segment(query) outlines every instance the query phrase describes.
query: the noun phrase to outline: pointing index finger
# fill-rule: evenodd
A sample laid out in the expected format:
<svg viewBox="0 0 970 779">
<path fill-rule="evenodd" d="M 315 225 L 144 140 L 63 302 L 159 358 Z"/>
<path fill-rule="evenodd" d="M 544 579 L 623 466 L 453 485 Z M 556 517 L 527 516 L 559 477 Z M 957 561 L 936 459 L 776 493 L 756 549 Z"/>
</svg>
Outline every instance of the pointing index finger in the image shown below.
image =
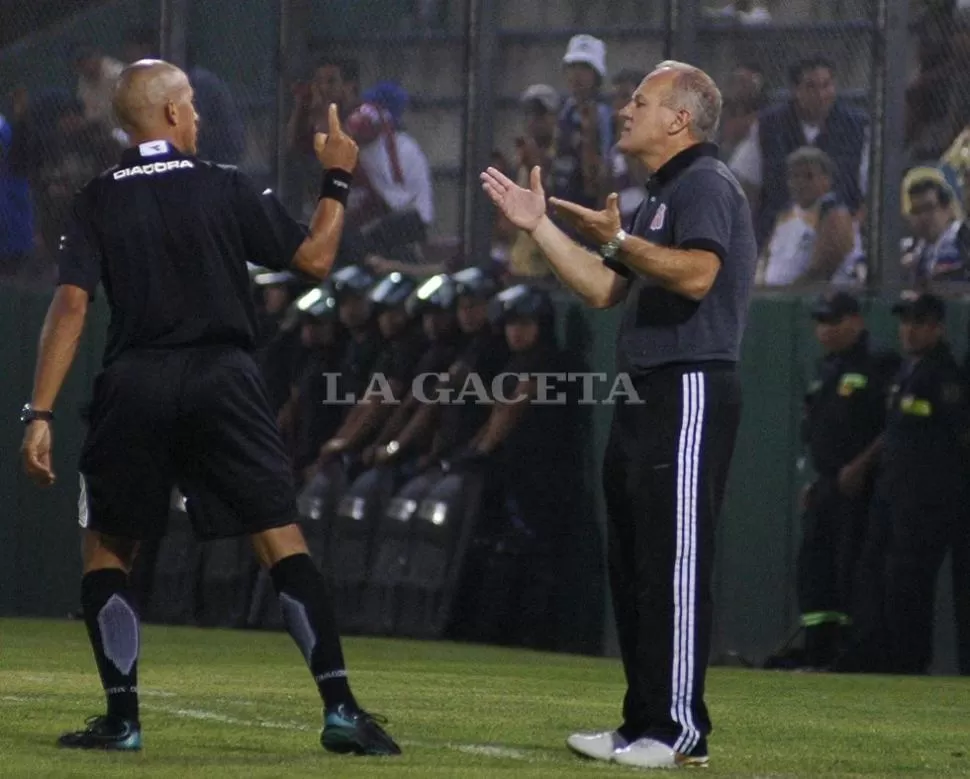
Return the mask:
<svg viewBox="0 0 970 779">
<path fill-rule="evenodd" d="M 340 123 L 338 108 L 336 103 L 330 103 L 329 107 L 328 124 L 328 129 L 332 134 L 343 132 Z"/>
</svg>

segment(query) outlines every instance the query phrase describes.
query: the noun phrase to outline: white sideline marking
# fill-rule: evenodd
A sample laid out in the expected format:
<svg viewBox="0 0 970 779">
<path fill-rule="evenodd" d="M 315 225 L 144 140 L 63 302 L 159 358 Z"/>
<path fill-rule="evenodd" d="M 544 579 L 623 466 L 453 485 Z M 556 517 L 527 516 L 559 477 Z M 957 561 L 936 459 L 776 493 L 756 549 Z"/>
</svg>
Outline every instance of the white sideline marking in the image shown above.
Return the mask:
<svg viewBox="0 0 970 779">
<path fill-rule="evenodd" d="M 485 745 L 459 744 L 446 744 L 447 748 L 451 748 L 463 753 L 471 754 L 489 757 L 509 758 L 513 759 L 528 760 L 532 759 L 533 756 L 523 750 L 497 746 Z"/>
<path fill-rule="evenodd" d="M 182 718 L 216 722 L 232 725 L 304 732 L 316 732 L 320 729 L 297 723 L 290 723 L 267 720 L 247 720 L 216 712 L 199 709 L 190 709 L 154 704 L 142 704 L 141 709 L 165 713 Z M 490 757 L 532 761 L 539 757 L 540 754 L 521 749 L 482 744 L 435 743 L 403 740 L 399 742 L 402 746 L 430 748 L 444 748 L 464 753 Z"/>
<path fill-rule="evenodd" d="M 318 732 L 320 728 L 308 726 L 302 723 L 244 719 L 217 712 L 194 708 L 188 708 L 152 703 L 141 703 L 141 709 L 172 715 L 179 718 L 214 722 L 230 725 L 301 732 Z M 484 744 L 472 744 L 431 742 L 404 740 L 398 742 L 403 746 L 436 749 L 446 749 L 473 755 L 535 762 L 546 757 L 541 751 L 515 748 Z M 18 703 L 34 703 L 46 697 L 42 694 L 27 697 L 11 695 L 0 696 L 0 701 Z M 178 697 L 175 693 L 159 690 L 145 690 L 140 693 L 143 697 L 164 698 Z M 243 703 L 255 705 L 253 701 L 239 701 Z"/>
<path fill-rule="evenodd" d="M 242 719 L 216 712 L 199 709 L 189 709 L 151 704 L 144 704 L 140 707 L 152 711 L 166 713 L 183 718 L 217 722 L 225 724 L 253 727 L 299 731 L 313 731 L 317 729 L 296 723 L 287 723 L 263 720 L 250 720 Z"/>
</svg>

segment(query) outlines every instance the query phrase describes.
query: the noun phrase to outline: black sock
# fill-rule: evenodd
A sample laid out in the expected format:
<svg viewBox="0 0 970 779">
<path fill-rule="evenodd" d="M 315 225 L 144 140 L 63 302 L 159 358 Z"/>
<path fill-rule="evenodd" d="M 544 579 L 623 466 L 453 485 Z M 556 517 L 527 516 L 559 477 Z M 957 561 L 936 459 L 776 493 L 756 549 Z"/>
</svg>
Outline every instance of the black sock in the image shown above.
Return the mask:
<svg viewBox="0 0 970 779">
<path fill-rule="evenodd" d="M 326 706 L 330 708 L 346 703 L 356 708 L 356 703 L 350 690 L 334 614 L 324 578 L 307 554 L 298 554 L 281 559 L 269 572 L 279 597 L 285 624 L 304 656 Z"/>
<path fill-rule="evenodd" d="M 83 576 L 81 584 L 81 601 L 84 618 L 107 700 L 107 712 L 109 716 L 139 721 L 137 690 L 137 661 L 139 650 L 139 620 L 131 602 L 127 574 L 118 568 L 95 570 Z"/>
</svg>

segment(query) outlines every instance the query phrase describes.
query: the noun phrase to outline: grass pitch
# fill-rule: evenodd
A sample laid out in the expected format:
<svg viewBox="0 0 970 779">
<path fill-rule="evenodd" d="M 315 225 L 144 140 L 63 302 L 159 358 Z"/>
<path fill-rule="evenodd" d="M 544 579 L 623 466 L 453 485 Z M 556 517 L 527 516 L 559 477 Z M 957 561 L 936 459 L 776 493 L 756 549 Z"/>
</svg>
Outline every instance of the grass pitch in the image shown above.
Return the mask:
<svg viewBox="0 0 970 779">
<path fill-rule="evenodd" d="M 78 728 L 86 716 L 102 712 L 102 699 L 82 623 L 0 619 L 0 777 L 310 777 L 419 777 L 423 779 L 622 777 L 637 776 L 636 770 L 577 760 L 562 743 L 569 731 L 616 725 L 623 686 L 619 661 L 450 644 L 350 638 L 344 644 L 356 694 L 365 706 L 390 717 L 389 729 L 406 751 L 402 758 L 373 759 L 328 755 L 319 746 L 320 711 L 316 693 L 296 649 L 285 634 L 145 626 L 140 674 L 144 749 L 140 754 L 81 753 L 56 749 L 53 742 L 62 730 Z M 716 730 L 711 740 L 711 777 L 970 777 L 970 679 L 857 677 L 714 669 L 710 675 L 709 694 Z"/>
</svg>

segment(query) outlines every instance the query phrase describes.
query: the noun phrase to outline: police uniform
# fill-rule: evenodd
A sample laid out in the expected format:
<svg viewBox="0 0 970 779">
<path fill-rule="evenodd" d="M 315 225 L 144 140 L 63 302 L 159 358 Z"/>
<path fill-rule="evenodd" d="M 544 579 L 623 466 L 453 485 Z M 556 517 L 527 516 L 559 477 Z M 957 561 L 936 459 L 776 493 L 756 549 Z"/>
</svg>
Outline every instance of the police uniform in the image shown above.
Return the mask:
<svg viewBox="0 0 970 779">
<path fill-rule="evenodd" d="M 286 270 L 307 233 L 271 194 L 261 194 L 244 174 L 181 153 L 164 141 L 153 141 L 124 151 L 120 164 L 94 179 L 79 192 L 59 256 L 59 283 L 82 287 L 93 297 L 100 281 L 112 310 L 103 365 L 94 387 L 90 424 L 80 458 L 81 487 L 80 516 L 82 526 L 114 536 L 145 540 L 164 534 L 173 484 L 180 486 L 197 535 L 206 539 L 248 534 L 294 522 L 296 512 L 290 466 L 253 352 L 257 335 L 257 316 L 251 293 L 247 259 L 274 270 Z"/>
<path fill-rule="evenodd" d="M 472 553 L 463 564 L 462 621 L 453 627 L 464 639 L 551 648 L 556 634 L 549 620 L 555 580 L 553 573 L 560 534 L 568 525 L 569 489 L 562 484 L 562 474 L 573 470 L 566 405 L 557 403 L 529 403 L 498 447 L 487 456 L 473 455 L 463 463 L 484 471 L 485 483 Z M 490 302 L 489 315 L 493 326 L 501 327 L 512 318 L 536 322 L 540 331 L 536 342 L 528 350 L 512 353 L 501 372 L 501 397 L 513 399 L 523 378 L 563 372 L 564 364 L 554 338 L 553 307 L 546 293 L 523 283 L 505 290 Z M 550 395 L 565 394 L 566 386 L 552 384 Z M 462 468 L 461 455 L 453 463 Z"/>
<path fill-rule="evenodd" d="M 868 333 L 863 331 L 858 340 L 844 352 L 829 354 L 819 362 L 817 374 L 806 396 L 801 433 L 816 477 L 807 494 L 802 522 L 802 538 L 797 567 L 797 587 L 802 626 L 805 630 L 805 663 L 818 668 L 834 662 L 844 628 L 849 622 L 852 577 L 862 543 L 871 492 L 871 483 L 856 497 L 843 496 L 838 484 L 840 470 L 864 452 L 875 440 L 884 428 L 889 385 L 900 363 L 897 353 L 871 350 Z M 813 308 L 812 316 L 816 321 L 835 322 L 860 312 L 857 300 L 844 292 L 822 297 Z"/>
<path fill-rule="evenodd" d="M 341 420 L 343 407 L 327 402 L 327 392 L 331 389 L 329 377 L 334 374 L 342 354 L 346 348 L 346 338 L 336 322 L 336 299 L 330 284 L 323 284 L 307 293 L 292 304 L 303 324 L 315 324 L 329 322 L 334 329 L 333 340 L 310 350 L 301 364 L 296 382 L 296 402 L 293 409 L 293 457 L 295 469 L 299 472 L 311 463 L 318 454 L 320 444 L 334 433 Z"/>
<path fill-rule="evenodd" d="M 869 641 L 861 657 L 871 663 L 870 670 L 898 673 L 925 673 L 931 662 L 936 579 L 946 553 L 965 519 L 967 444 L 970 421 L 964 377 L 947 344 L 942 341 L 923 356 L 906 360 L 895 378 L 891 390 L 880 472 L 875 491 L 867 541 L 866 564 L 859 574 L 881 588 L 869 596 L 861 640 Z M 944 320 L 943 301 L 926 293 L 914 302 L 906 301 L 893 308 L 895 314 L 916 319 L 931 317 Z"/>
<path fill-rule="evenodd" d="M 740 386 L 736 368 L 755 275 L 757 251 L 749 206 L 735 177 L 717 157 L 717 146 L 705 142 L 688 148 L 664 164 L 648 182 L 646 197 L 627 231 L 661 246 L 710 251 L 718 256 L 721 266 L 710 291 L 698 302 L 676 294 L 610 258 L 606 263 L 629 280 L 617 351 L 617 370 L 629 373 L 642 404 L 622 398 L 616 406 L 604 463 L 604 488 L 607 507 L 610 585 L 627 685 L 620 736 L 628 740 L 649 736 L 685 755 L 705 757 L 711 724 L 704 700 L 704 684 L 710 644 L 712 615 L 711 589 L 716 519 L 720 510 L 740 416 Z"/>
</svg>

